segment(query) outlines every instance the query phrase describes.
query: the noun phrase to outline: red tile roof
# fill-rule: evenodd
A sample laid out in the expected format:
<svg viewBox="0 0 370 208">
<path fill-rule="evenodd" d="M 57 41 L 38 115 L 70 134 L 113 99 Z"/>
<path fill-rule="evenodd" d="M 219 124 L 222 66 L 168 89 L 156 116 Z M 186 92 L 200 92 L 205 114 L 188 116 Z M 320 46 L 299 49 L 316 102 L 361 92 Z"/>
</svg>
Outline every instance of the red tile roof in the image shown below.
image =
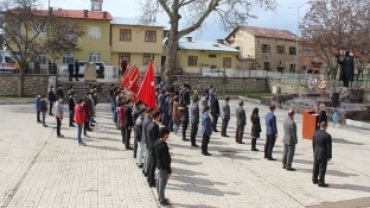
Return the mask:
<svg viewBox="0 0 370 208">
<path fill-rule="evenodd" d="M 74 10 L 56 9 L 58 10 L 53 10 L 52 13 L 53 17 L 64 18 L 83 19 L 94 19 L 99 20 L 97 19 L 104 20 L 111 20 L 113 19 L 112 15 L 108 12 L 106 12 L 106 19 L 105 17 L 104 19 L 104 14 L 105 12 L 101 11 L 92 11 L 86 10 L 87 12 L 87 17 L 85 17 L 85 11 L 83 10 Z M 42 16 L 46 16 L 48 15 L 48 11 L 46 10 L 33 10 L 34 14 L 37 15 Z M 17 8 L 12 11 L 17 12 Z"/>
<path fill-rule="evenodd" d="M 243 30 L 257 37 L 272 38 L 282 39 L 289 40 L 296 40 L 297 36 L 291 32 L 286 30 L 282 30 L 265 28 L 256 27 L 248 26 L 239 26 L 225 39 L 227 39 L 237 31 L 240 29 L 241 30 Z"/>
</svg>

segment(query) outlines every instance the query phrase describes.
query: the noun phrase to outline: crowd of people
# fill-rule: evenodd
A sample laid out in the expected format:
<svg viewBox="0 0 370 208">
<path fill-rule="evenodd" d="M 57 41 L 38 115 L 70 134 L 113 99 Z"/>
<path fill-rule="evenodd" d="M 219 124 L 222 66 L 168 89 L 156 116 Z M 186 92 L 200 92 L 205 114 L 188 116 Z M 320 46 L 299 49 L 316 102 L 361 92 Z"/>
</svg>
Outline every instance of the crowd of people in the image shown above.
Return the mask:
<svg viewBox="0 0 370 208">
<path fill-rule="evenodd" d="M 180 135 L 183 141 L 190 141 L 190 147 L 199 148 L 196 139 L 200 123 L 202 139 L 201 148 L 201 154 L 205 156 L 212 156 L 208 151 L 208 147 L 212 134 L 219 132 L 217 128 L 219 115 L 222 120 L 221 137 L 230 137 L 227 131 L 231 116 L 229 102 L 231 98 L 227 97 L 220 108 L 216 87 L 205 88 L 202 100 L 195 94 L 191 103 L 190 98 L 190 85 L 186 84 L 167 90 L 159 89 L 158 92 L 156 109 L 146 106 L 146 104 L 139 100 L 134 101 L 126 91 L 112 84 L 109 93 L 113 124 L 121 131 L 122 142 L 126 150 L 132 150 L 137 165 L 147 179 L 148 187 L 156 187 L 159 201 L 161 205 L 169 205 L 169 201 L 165 197 L 165 187 L 172 172 L 171 167 L 171 158 L 167 143 L 170 133 L 179 134 L 180 125 L 182 127 Z M 78 145 L 85 145 L 82 139 L 82 133 L 88 138 L 87 131 L 92 131 L 92 127 L 94 127 L 97 101 L 96 87 L 92 86 L 82 99 L 76 100 L 76 95 L 72 85 L 68 91 L 69 99 L 69 127 L 76 127 Z M 328 186 L 325 182 L 326 166 L 331 157 L 331 136 L 326 132 L 327 122 L 325 107 L 321 107 L 318 129 L 313 138 L 314 164 L 312 182 L 322 187 Z M 57 125 L 57 138 L 63 138 L 60 128 L 63 120 L 63 89 L 58 87 L 55 94 L 51 86 L 47 100 L 45 95 L 36 97 L 37 122 L 42 123 L 46 127 L 45 118 L 48 111 L 47 102 L 50 103 L 49 115 L 55 116 Z M 283 151 L 282 168 L 288 171 L 296 171 L 292 166 L 296 145 L 298 141 L 296 124 L 294 120 L 295 111 L 290 109 L 284 123 Z M 275 112 L 275 106 L 271 105 L 265 117 L 266 127 L 266 142 L 264 148 L 264 157 L 272 162 L 276 160 L 273 156 L 273 150 L 278 134 Z M 244 107 L 244 101 L 240 101 L 235 111 L 236 123 L 235 143 L 244 144 L 243 140 L 247 117 Z M 251 128 L 251 151 L 259 151 L 256 147 L 257 140 L 260 138 L 262 130 L 258 108 L 254 108 L 250 116 Z M 187 130 L 190 122 L 190 139 L 187 138 Z M 132 130 L 134 142 L 131 146 Z M 51 112 L 54 105 L 55 115 Z M 154 176 L 157 169 L 157 177 Z"/>
</svg>

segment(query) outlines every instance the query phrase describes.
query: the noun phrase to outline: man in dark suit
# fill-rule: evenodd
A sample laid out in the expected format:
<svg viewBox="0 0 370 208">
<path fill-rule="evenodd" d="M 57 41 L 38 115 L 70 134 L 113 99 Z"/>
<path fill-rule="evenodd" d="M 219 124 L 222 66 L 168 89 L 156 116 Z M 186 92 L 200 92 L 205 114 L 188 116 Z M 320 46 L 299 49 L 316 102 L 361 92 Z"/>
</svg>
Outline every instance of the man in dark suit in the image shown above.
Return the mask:
<svg viewBox="0 0 370 208">
<path fill-rule="evenodd" d="M 328 161 L 330 161 L 332 157 L 332 138 L 330 134 L 326 132 L 327 127 L 327 123 L 325 122 L 321 122 L 320 125 L 320 130 L 319 130 L 314 133 L 312 145 L 313 145 L 314 160 L 313 169 L 313 176 L 312 180 L 314 184 L 318 184 L 319 187 L 328 187 L 329 185 L 325 183 L 325 177 L 327 165 Z"/>
<path fill-rule="evenodd" d="M 184 84 L 183 88 L 180 90 L 179 95 L 179 100 L 181 108 L 180 112 L 182 124 L 182 136 L 184 141 L 188 141 L 188 139 L 186 137 L 186 132 L 189 122 L 189 115 L 190 97 L 190 92 L 189 94 L 190 87 L 188 84 Z"/>
<path fill-rule="evenodd" d="M 222 107 L 221 117 L 222 119 L 222 123 L 221 136 L 225 137 L 229 137 L 226 132 L 227 130 L 228 125 L 230 118 L 230 109 L 229 102 L 230 98 L 228 96 L 225 100 L 225 102 Z"/>
<path fill-rule="evenodd" d="M 208 146 L 212 132 L 211 119 L 209 115 L 210 111 L 210 106 L 209 108 L 208 106 L 204 108 L 204 111 L 202 117 L 202 132 L 203 136 L 202 143 L 202 154 L 205 156 L 211 156 L 211 155 L 208 151 Z"/>
<path fill-rule="evenodd" d="M 73 125 L 74 121 L 75 108 L 76 104 L 76 100 L 75 96 L 76 97 L 74 92 L 72 92 L 71 94 L 70 92 L 69 103 L 69 114 L 70 112 L 69 121 L 69 126 L 71 127 L 75 127 L 75 125 Z"/>
<path fill-rule="evenodd" d="M 79 64 L 77 59 L 76 58 L 75 65 L 75 70 L 76 74 L 75 75 L 76 81 L 80 81 L 78 80 L 79 68 Z"/>
<path fill-rule="evenodd" d="M 325 104 L 321 104 L 320 106 L 320 110 L 319 115 L 317 128 L 318 126 L 318 129 L 321 122 L 325 122 L 328 123 L 327 113 L 326 112 L 326 108 Z"/>
<path fill-rule="evenodd" d="M 246 115 L 244 109 L 243 110 L 244 102 L 240 100 L 239 105 L 236 109 L 236 117 L 237 121 L 236 123 L 237 127 L 236 132 L 236 143 L 241 144 L 243 144 L 242 140 L 243 138 L 244 129 L 246 124 Z"/>
<path fill-rule="evenodd" d="M 220 132 L 217 129 L 217 124 L 218 118 L 220 114 L 220 110 L 218 96 L 216 92 L 213 99 L 211 99 L 211 108 L 212 124 L 212 130 L 215 132 Z"/>
<path fill-rule="evenodd" d="M 52 117 L 54 114 L 52 112 L 52 108 L 54 104 L 54 103 L 56 100 L 56 96 L 53 90 L 53 86 L 50 86 L 50 89 L 48 93 L 48 98 L 50 106 L 49 111 L 49 113 Z"/>
<path fill-rule="evenodd" d="M 148 171 L 148 140 L 149 140 L 151 135 L 150 132 L 151 129 L 153 125 L 153 110 L 152 108 L 148 108 L 146 112 L 146 114 L 144 120 L 142 124 L 142 137 L 141 139 L 143 148 L 144 148 L 143 154 L 144 158 L 144 163 L 143 172 L 147 177 Z"/>
<path fill-rule="evenodd" d="M 191 146 L 194 147 L 198 147 L 198 145 L 196 143 L 196 136 L 198 131 L 199 121 L 199 99 L 196 95 L 193 100 L 193 102 L 191 108 Z"/>
<path fill-rule="evenodd" d="M 132 128 L 134 125 L 134 121 L 132 116 L 132 112 L 133 102 L 131 99 L 128 99 L 125 106 L 124 107 L 124 122 L 122 126 L 122 128 L 124 131 L 122 134 L 123 141 L 125 145 L 126 150 L 132 150 L 134 149 L 130 147 L 130 141 Z"/>
<path fill-rule="evenodd" d="M 73 66 L 73 62 L 71 61 L 68 66 L 69 76 L 69 81 L 72 81 L 73 75 L 73 68 L 74 70 Z"/>
<path fill-rule="evenodd" d="M 295 147 L 298 142 L 297 131 L 296 122 L 295 124 L 294 118 L 294 114 L 295 114 L 294 110 L 290 109 L 288 112 L 288 117 L 284 122 L 284 135 L 283 142 L 284 146 L 282 164 L 283 162 L 283 169 L 285 169 L 288 171 L 295 171 L 295 170 L 292 166 L 293 159 L 295 151 Z"/>
<path fill-rule="evenodd" d="M 349 87 L 349 82 L 351 82 L 351 87 L 352 85 L 354 75 L 355 63 L 354 59 L 350 51 L 347 51 L 346 50 L 344 58 L 343 56 L 337 56 L 338 62 L 341 66 L 340 76 L 340 80 L 344 82 L 343 83 L 344 87 Z"/>
<path fill-rule="evenodd" d="M 150 138 L 149 136 L 147 140 L 148 156 L 148 183 L 150 187 L 155 187 L 155 177 L 156 159 L 154 149 L 154 144 L 159 138 L 159 128 L 161 116 L 160 112 L 157 111 L 153 113 L 153 121 L 151 127 L 151 129 L 149 129 L 150 133 Z"/>
<path fill-rule="evenodd" d="M 275 142 L 278 136 L 278 133 L 276 123 L 276 118 L 274 114 L 275 109 L 275 105 L 270 105 L 269 110 L 271 111 L 270 112 L 266 114 L 265 118 L 266 124 L 266 135 L 267 139 L 266 140 L 265 147 L 264 151 L 265 155 L 264 157 L 271 161 L 275 161 L 277 160 L 272 157 L 272 153 L 274 146 Z"/>
</svg>

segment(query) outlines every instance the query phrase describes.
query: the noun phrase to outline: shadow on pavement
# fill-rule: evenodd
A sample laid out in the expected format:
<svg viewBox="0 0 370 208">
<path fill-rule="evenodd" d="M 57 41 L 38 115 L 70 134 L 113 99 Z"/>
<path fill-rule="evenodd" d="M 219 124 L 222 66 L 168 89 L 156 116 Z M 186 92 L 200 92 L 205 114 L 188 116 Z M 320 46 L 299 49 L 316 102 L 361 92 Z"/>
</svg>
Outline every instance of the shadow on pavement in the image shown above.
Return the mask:
<svg viewBox="0 0 370 208">
<path fill-rule="evenodd" d="M 334 189 L 352 190 L 357 191 L 363 191 L 369 193 L 370 191 L 370 186 L 366 186 L 351 184 L 328 184 L 330 185 L 329 188 Z"/>
<path fill-rule="evenodd" d="M 177 158 L 173 158 L 172 161 L 174 163 L 178 163 L 186 165 L 200 165 L 204 163 L 200 162 L 193 162 L 182 159 Z"/>
<path fill-rule="evenodd" d="M 342 144 L 357 145 L 364 145 L 363 143 L 359 143 L 350 141 L 340 138 L 333 138 L 332 141 L 334 143 Z"/>
<path fill-rule="evenodd" d="M 207 176 L 209 175 L 201 172 L 197 172 L 190 170 L 183 169 L 175 167 L 173 167 L 172 170 L 172 172 L 176 174 L 177 173 L 179 174 L 177 175 L 186 176 L 193 176 L 197 175 L 202 176 Z"/>
<path fill-rule="evenodd" d="M 199 205 L 201 204 L 195 205 L 182 204 L 178 203 L 171 203 L 172 207 L 181 208 L 218 208 L 213 206 L 207 205 Z"/>
</svg>

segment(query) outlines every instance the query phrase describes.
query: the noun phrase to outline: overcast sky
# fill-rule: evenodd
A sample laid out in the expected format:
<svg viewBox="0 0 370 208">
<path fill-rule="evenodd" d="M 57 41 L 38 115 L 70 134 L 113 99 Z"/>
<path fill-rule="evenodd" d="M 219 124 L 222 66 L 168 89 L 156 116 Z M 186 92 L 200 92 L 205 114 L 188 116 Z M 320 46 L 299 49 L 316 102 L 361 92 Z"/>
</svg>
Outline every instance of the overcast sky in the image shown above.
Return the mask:
<svg viewBox="0 0 370 208">
<path fill-rule="evenodd" d="M 297 32 L 297 7 L 309 1 L 307 0 L 276 0 L 278 5 L 275 11 L 265 11 L 260 8 L 256 8 L 253 10 L 253 14 L 257 15 L 259 19 L 251 19 L 247 25 L 254 26 L 288 30 L 296 34 Z M 109 11 L 114 17 L 126 17 L 135 18 L 140 15 L 140 0 L 104 0 L 103 5 L 103 11 Z M 232 31 L 223 31 L 216 18 L 211 17 L 207 21 L 205 26 L 199 31 L 192 34 L 195 38 L 205 40 L 215 40 L 219 38 L 224 38 Z M 68 9 L 90 9 L 90 0 L 50 0 L 51 7 L 58 7 Z M 302 18 L 308 8 L 307 4 L 300 9 L 300 17 Z M 159 18 L 158 21 L 166 26 L 167 20 Z M 48 4 L 48 0 L 43 0 L 46 9 Z"/>
</svg>

